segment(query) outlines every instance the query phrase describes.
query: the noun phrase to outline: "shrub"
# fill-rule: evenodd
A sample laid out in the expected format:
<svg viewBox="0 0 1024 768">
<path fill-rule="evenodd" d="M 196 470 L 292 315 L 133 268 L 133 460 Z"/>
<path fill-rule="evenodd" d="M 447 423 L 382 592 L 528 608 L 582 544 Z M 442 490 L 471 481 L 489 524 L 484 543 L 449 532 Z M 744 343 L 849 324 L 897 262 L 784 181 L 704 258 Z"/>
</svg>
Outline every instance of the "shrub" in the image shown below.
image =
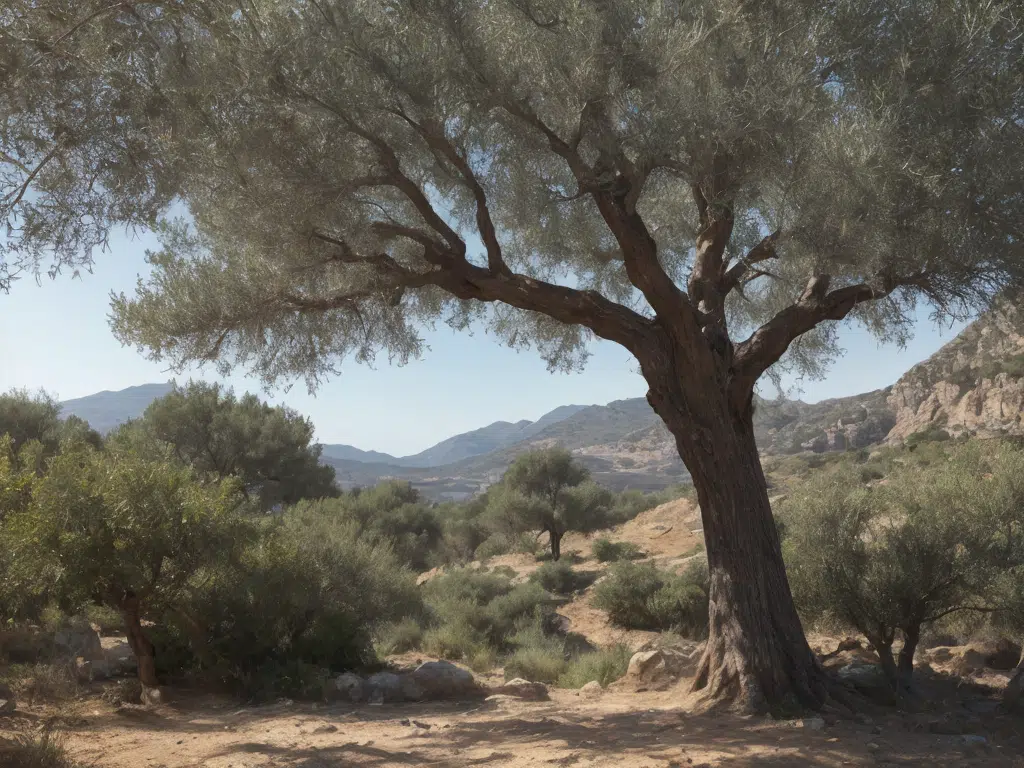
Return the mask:
<svg viewBox="0 0 1024 768">
<path fill-rule="evenodd" d="M 706 631 L 708 616 L 708 582 L 706 566 L 701 562 L 694 563 L 681 576 L 659 569 L 651 563 L 638 564 L 625 561 L 613 565 L 608 576 L 595 587 L 593 604 L 607 612 L 612 623 L 627 629 L 654 630 L 673 630 L 691 637 L 698 637 Z"/>
<path fill-rule="evenodd" d="M 9 686 L 17 699 L 32 704 L 36 703 L 59 704 L 75 699 L 79 696 L 81 689 L 73 669 L 68 663 L 56 664 L 10 665 L 0 677 L 0 681 Z"/>
<path fill-rule="evenodd" d="M 592 579 L 586 574 L 575 571 L 570 563 L 563 558 L 562 560 L 545 562 L 535 571 L 530 576 L 530 580 L 535 582 L 549 592 L 561 595 L 568 595 L 587 586 Z"/>
<path fill-rule="evenodd" d="M 628 542 L 614 542 L 606 537 L 602 537 L 593 542 L 592 549 L 593 556 L 600 562 L 611 562 L 643 558 L 644 554 L 638 545 Z"/>
<path fill-rule="evenodd" d="M 11 745 L 0 745 L 0 764 L 8 768 L 80 768 L 81 764 L 73 760 L 67 753 L 63 737 L 52 731 L 45 730 L 40 735 L 22 734 Z"/>
<path fill-rule="evenodd" d="M 493 557 L 514 553 L 535 554 L 539 547 L 536 537 L 527 533 L 521 534 L 493 533 L 477 547 L 474 556 L 476 560 L 485 561 Z"/>
<path fill-rule="evenodd" d="M 133 678 L 117 680 L 114 684 L 104 689 L 101 698 L 110 705 L 116 707 L 126 704 L 139 704 L 142 700 L 142 687 L 138 680 Z"/>
<path fill-rule="evenodd" d="M 106 605 L 88 604 L 83 611 L 84 617 L 88 622 L 97 626 L 101 635 L 121 635 L 125 629 L 123 619 L 118 611 Z"/>
<path fill-rule="evenodd" d="M 386 623 L 422 615 L 423 607 L 413 573 L 401 565 L 388 545 L 362 539 L 354 522 L 328 514 L 312 505 L 288 510 L 280 521 L 267 528 L 235 563 L 225 563 L 200 575 L 187 610 L 174 613 L 169 622 L 172 631 L 160 637 L 161 653 L 172 654 L 183 648 L 192 653 L 192 665 L 254 690 L 276 675 L 282 678 L 289 689 L 310 687 L 293 681 L 308 677 L 306 668 L 279 670 L 286 662 L 338 672 L 374 663 L 372 637 Z"/>
<path fill-rule="evenodd" d="M 505 679 L 523 678 L 531 681 L 552 684 L 559 680 L 568 665 L 560 648 L 541 646 L 528 646 L 518 649 L 506 659 L 504 666 Z"/>
<path fill-rule="evenodd" d="M 419 621 L 411 617 L 407 617 L 399 621 L 390 623 L 384 626 L 377 632 L 374 645 L 377 655 L 381 657 L 408 652 L 419 647 L 423 638 L 423 631 Z"/>
<path fill-rule="evenodd" d="M 592 681 L 598 681 L 603 688 L 625 675 L 633 653 L 629 646 L 618 644 L 590 653 L 580 654 L 571 660 L 557 682 L 558 687 L 577 689 Z"/>
<path fill-rule="evenodd" d="M 865 489 L 856 473 L 846 468 L 809 482 L 783 505 L 788 534 L 784 550 L 797 605 L 807 621 L 839 621 L 862 632 L 878 655 L 885 673 L 895 690 L 901 693 L 911 685 L 914 655 L 923 629 L 933 622 L 970 609 L 988 611 L 1002 607 L 1000 595 L 1020 591 L 1024 553 L 1019 542 L 1024 532 L 1024 453 L 1004 446 L 991 449 L 973 445 L 953 449 L 943 461 L 901 468 L 890 476 L 888 485 Z M 904 638 L 898 661 L 892 654 L 897 632 Z M 1003 586 L 1008 579 L 1015 583 L 1010 590 Z"/>
</svg>

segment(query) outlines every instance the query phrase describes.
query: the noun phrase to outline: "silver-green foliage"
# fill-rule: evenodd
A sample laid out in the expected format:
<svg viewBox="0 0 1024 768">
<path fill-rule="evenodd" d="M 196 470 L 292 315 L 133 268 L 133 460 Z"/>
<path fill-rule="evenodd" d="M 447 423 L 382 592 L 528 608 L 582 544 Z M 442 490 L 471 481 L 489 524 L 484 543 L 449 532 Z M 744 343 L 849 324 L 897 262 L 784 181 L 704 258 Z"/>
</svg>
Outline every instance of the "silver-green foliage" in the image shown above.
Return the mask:
<svg viewBox="0 0 1024 768">
<path fill-rule="evenodd" d="M 901 336 L 921 295 L 942 311 L 963 312 L 1021 273 L 1024 39 L 1018 7 L 1009 2 L 738 0 L 586 2 L 575 0 L 312 0 L 103 2 L 99 0 L 8 0 L 0 11 L 0 208 L 10 229 L 0 248 L 0 281 L 52 258 L 55 265 L 80 263 L 120 225 L 158 227 L 164 242 L 135 297 L 116 296 L 114 326 L 119 337 L 177 365 L 213 358 L 250 367 L 269 381 L 298 374 L 314 384 L 347 355 L 367 360 L 382 350 L 399 361 L 421 352 L 420 324 L 440 319 L 460 328 L 486 311 L 490 327 L 513 345 L 533 343 L 555 368 L 580 364 L 591 331 L 629 345 L 629 328 L 654 311 L 671 324 L 690 300 L 701 324 L 725 326 L 718 299 L 723 297 L 736 339 L 790 305 L 820 301 L 752 370 L 756 375 L 802 333 L 789 358 L 815 370 L 834 333 L 814 327 L 851 312 L 881 336 Z M 724 249 L 709 262 L 694 252 L 725 233 Z M 166 217 L 187 210 L 194 227 Z M 665 291 L 664 275 L 688 293 Z"/>
<path fill-rule="evenodd" d="M 953 448 L 940 462 L 907 466 L 888 475 L 883 486 L 866 487 L 856 469 L 843 467 L 814 476 L 790 495 L 779 512 L 786 531 L 784 545 L 787 567 L 797 604 L 806 620 L 836 622 L 858 630 L 869 640 L 894 683 L 909 684 L 914 651 L 924 626 L 960 611 L 1002 612 L 1011 608 L 1024 583 L 1024 452 L 1007 445 L 985 448 L 975 443 Z M 904 643 L 899 673 L 892 655 L 893 642 L 902 635 Z"/>
</svg>

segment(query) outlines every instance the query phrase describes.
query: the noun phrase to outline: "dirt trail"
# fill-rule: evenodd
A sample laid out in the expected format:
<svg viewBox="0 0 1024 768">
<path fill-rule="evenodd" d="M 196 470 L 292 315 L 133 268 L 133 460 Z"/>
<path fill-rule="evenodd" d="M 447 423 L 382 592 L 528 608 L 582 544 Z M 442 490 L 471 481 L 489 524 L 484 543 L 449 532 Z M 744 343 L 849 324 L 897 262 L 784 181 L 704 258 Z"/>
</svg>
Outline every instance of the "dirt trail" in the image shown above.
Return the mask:
<svg viewBox="0 0 1024 768">
<path fill-rule="evenodd" d="M 979 746 L 964 743 L 964 737 L 916 731 L 908 718 L 894 714 L 867 725 L 842 720 L 817 730 L 795 723 L 729 716 L 689 716 L 679 709 L 682 693 L 679 689 L 656 693 L 606 693 L 591 701 L 567 691 L 552 691 L 552 702 L 485 703 L 481 701 L 424 705 L 344 706 L 317 707 L 299 703 L 250 708 L 209 697 L 183 698 L 154 712 L 133 708 L 117 710 L 90 702 L 65 720 L 71 750 L 77 758 L 104 768 L 240 768 L 356 766 L 580 766 L 620 766 L 627 768 L 682 766 L 877 766 L 881 765 L 1024 766 L 1024 742 L 1011 721 L 1001 723 L 1002 732 Z M 12 723 L 26 729 L 35 726 L 33 715 L 23 715 Z"/>
<path fill-rule="evenodd" d="M 97 768 L 325 768 L 407 766 L 499 766 L 503 767 L 560 766 L 636 768 L 769 766 L 1003 766 L 1024 768 L 1024 717 L 1004 718 L 993 713 L 999 682 L 968 703 L 983 714 L 965 710 L 964 692 L 954 679 L 944 679 L 940 686 L 950 700 L 934 700 L 939 712 L 956 710 L 971 723 L 966 736 L 935 726 L 936 713 L 916 715 L 881 709 L 859 720 L 774 721 L 770 719 L 687 714 L 688 679 L 666 691 L 631 690 L 619 683 L 592 698 L 553 688 L 550 702 L 520 701 L 369 705 L 286 703 L 263 707 L 244 707 L 234 700 L 172 689 L 169 704 L 154 710 L 132 707 L 114 708 L 95 697 L 62 712 L 58 722 L 75 757 Z M 679 500 L 648 511 L 610 533 L 614 540 L 635 542 L 662 567 L 682 568 L 701 544 L 699 513 L 692 503 Z M 559 609 L 572 628 L 598 646 L 621 641 L 635 648 L 654 638 L 656 633 L 622 631 L 609 625 L 604 614 L 589 605 L 589 590 Z M 54 713 L 36 706 L 0 722 L 0 739 L 40 728 Z M 576 551 L 586 559 L 577 568 L 601 572 L 607 567 L 591 558 L 592 537 L 569 535 L 562 551 Z M 509 555 L 488 563 L 508 565 L 525 578 L 538 564 L 533 556 Z M 814 636 L 811 641 L 820 652 L 836 648 L 836 638 Z M 504 677 L 497 671 L 477 678 L 489 686 L 499 685 Z M 392 660 L 410 665 L 426 658 L 416 653 Z"/>
</svg>

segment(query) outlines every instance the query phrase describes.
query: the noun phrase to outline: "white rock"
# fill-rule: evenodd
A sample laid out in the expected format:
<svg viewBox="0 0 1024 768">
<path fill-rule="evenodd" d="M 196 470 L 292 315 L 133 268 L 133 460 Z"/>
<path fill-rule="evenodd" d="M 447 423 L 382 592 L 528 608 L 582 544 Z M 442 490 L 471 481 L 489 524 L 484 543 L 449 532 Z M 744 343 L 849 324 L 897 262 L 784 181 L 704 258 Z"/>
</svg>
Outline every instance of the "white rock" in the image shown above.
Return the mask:
<svg viewBox="0 0 1024 768">
<path fill-rule="evenodd" d="M 515 678 L 498 687 L 493 690 L 495 694 L 511 696 L 524 700 L 537 701 L 545 701 L 549 699 L 547 686 L 539 682 L 533 682 L 520 678 Z"/>
<path fill-rule="evenodd" d="M 350 672 L 346 672 L 338 676 L 334 682 L 336 689 L 341 693 L 342 697 L 354 702 L 358 702 L 362 700 L 364 696 L 364 682 L 362 678 Z"/>
<path fill-rule="evenodd" d="M 594 681 L 590 681 L 580 688 L 579 693 L 584 696 L 591 696 L 589 697 L 599 696 L 603 690 L 601 684 L 596 680 Z"/>
<path fill-rule="evenodd" d="M 412 682 L 422 690 L 424 697 L 432 700 L 439 699 L 455 698 L 479 694 L 481 690 L 472 673 L 446 661 L 434 661 L 423 663 L 408 676 Z"/>
<path fill-rule="evenodd" d="M 693 672 L 699 659 L 699 653 L 689 654 L 671 649 L 657 649 L 635 653 L 630 661 L 626 675 L 636 683 L 651 684 L 671 682 L 689 673 Z"/>
</svg>

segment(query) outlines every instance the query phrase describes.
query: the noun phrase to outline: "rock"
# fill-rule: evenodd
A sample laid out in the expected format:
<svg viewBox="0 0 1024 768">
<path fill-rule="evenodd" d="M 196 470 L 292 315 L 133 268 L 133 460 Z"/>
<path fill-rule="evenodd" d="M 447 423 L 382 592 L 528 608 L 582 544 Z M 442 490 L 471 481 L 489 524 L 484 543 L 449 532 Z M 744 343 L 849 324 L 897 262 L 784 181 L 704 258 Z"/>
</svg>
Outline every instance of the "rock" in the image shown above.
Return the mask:
<svg viewBox="0 0 1024 768">
<path fill-rule="evenodd" d="M 13 693 L 10 688 L 2 683 L 0 683 L 0 715 L 8 715 L 14 713 L 17 707 L 16 701 Z"/>
<path fill-rule="evenodd" d="M 338 731 L 337 725 L 329 724 L 323 724 L 314 729 L 311 733 L 318 734 L 334 733 Z"/>
<path fill-rule="evenodd" d="M 960 740 L 964 745 L 971 746 L 988 746 L 988 740 L 985 736 L 973 734 L 969 734 L 967 735 L 963 735 Z"/>
<path fill-rule="evenodd" d="M 402 694 L 405 700 L 412 701 L 423 701 L 427 696 L 425 690 L 418 684 L 416 680 L 407 675 L 402 677 Z"/>
<path fill-rule="evenodd" d="M 800 721 L 803 728 L 808 730 L 819 731 L 824 729 L 825 725 L 824 719 L 820 717 L 814 717 L 810 718 L 806 718 Z"/>
<path fill-rule="evenodd" d="M 365 684 L 368 699 L 370 704 L 394 703 L 404 701 L 403 684 L 402 678 L 398 675 L 390 672 L 378 672 L 367 678 Z"/>
<path fill-rule="evenodd" d="M 837 674 L 841 680 L 851 685 L 864 695 L 876 702 L 886 704 L 892 704 L 895 695 L 880 666 L 861 662 L 853 662 L 838 669 Z"/>
<path fill-rule="evenodd" d="M 80 656 L 87 661 L 105 661 L 101 639 L 97 631 L 88 624 L 65 627 L 59 630 L 54 634 L 53 641 L 55 649 L 60 655 L 74 659 Z"/>
<path fill-rule="evenodd" d="M 985 664 L 987 668 L 1003 671 L 1011 671 L 1015 669 L 1021 657 L 1021 646 L 1004 637 L 996 641 L 976 646 L 976 648 L 984 657 Z"/>
<path fill-rule="evenodd" d="M 485 697 L 484 702 L 497 705 L 514 703 L 523 701 L 523 700 L 515 696 L 504 694 L 495 694 Z"/>
<path fill-rule="evenodd" d="M 985 656 L 980 652 L 969 646 L 963 649 L 959 657 L 955 662 L 953 670 L 956 674 L 962 676 L 981 671 L 985 668 L 986 664 Z"/>
<path fill-rule="evenodd" d="M 422 698 L 427 698 L 433 700 L 455 698 L 478 695 L 482 690 L 472 673 L 446 661 L 433 661 L 424 663 L 408 675 L 409 680 L 422 691 Z"/>
<path fill-rule="evenodd" d="M 149 687 L 143 686 L 141 696 L 141 700 L 144 705 L 151 706 L 156 706 L 164 703 L 165 698 L 162 689 L 158 687 Z"/>
<path fill-rule="evenodd" d="M 362 678 L 352 673 L 348 672 L 340 675 L 334 681 L 335 688 L 338 690 L 342 697 L 354 703 L 363 700 L 365 694 L 364 689 L 364 682 Z"/>
<path fill-rule="evenodd" d="M 671 649 L 658 649 L 654 650 L 638 652 L 631 658 L 626 676 L 634 683 L 647 685 L 656 684 L 667 684 L 695 670 L 698 654 L 689 654 Z"/>
<path fill-rule="evenodd" d="M 103 661 L 112 677 L 132 673 L 137 667 L 137 662 L 133 651 L 125 638 L 119 637 L 107 637 L 101 638 L 103 654 Z"/>
<path fill-rule="evenodd" d="M 507 682 L 503 685 L 492 690 L 494 694 L 514 697 L 521 700 L 538 701 L 545 701 L 549 700 L 549 695 L 547 686 L 542 683 L 528 681 L 521 678 L 516 678 Z"/>
<path fill-rule="evenodd" d="M 582 686 L 579 691 L 581 695 L 590 697 L 599 696 L 603 690 L 601 685 L 597 680 L 591 681 Z"/>
</svg>

